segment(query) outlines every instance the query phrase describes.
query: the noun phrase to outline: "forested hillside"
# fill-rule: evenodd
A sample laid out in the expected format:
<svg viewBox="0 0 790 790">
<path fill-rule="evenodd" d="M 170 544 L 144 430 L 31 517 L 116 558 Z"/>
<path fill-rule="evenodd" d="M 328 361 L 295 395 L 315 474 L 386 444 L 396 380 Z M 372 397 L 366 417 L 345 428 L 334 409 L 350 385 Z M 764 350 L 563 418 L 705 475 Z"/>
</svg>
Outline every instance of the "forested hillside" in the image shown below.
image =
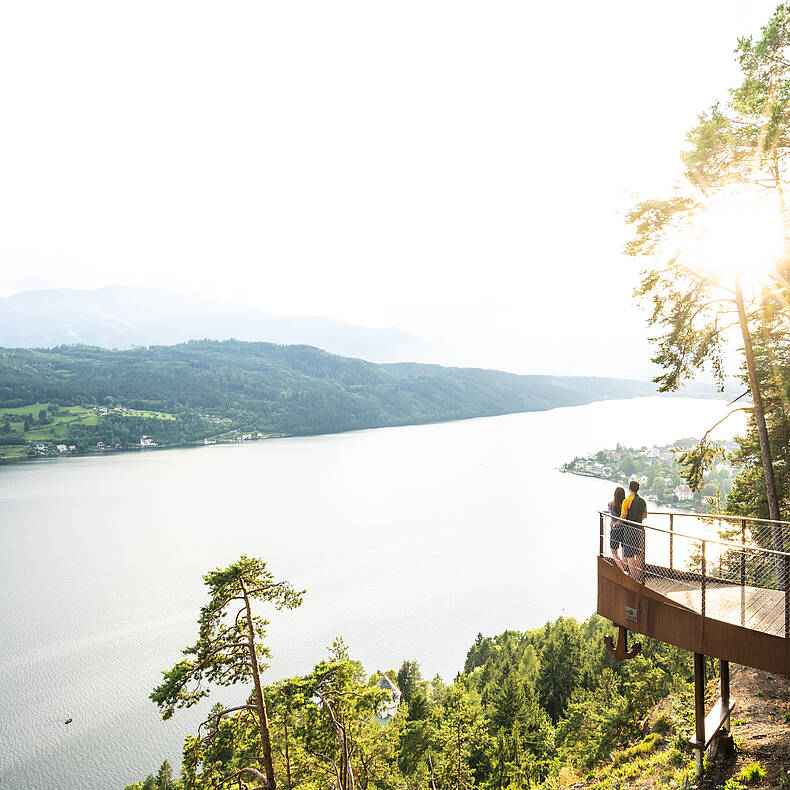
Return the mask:
<svg viewBox="0 0 790 790">
<path fill-rule="evenodd" d="M 65 346 L 48 350 L 0 349 L 0 414 L 5 408 L 6 444 L 27 441 L 26 432 L 36 426 L 36 412 L 69 406 L 102 407 L 95 420 L 66 423 L 56 439 L 76 443 L 80 451 L 102 442 L 109 447 L 137 445 L 141 434 L 149 434 L 159 446 L 194 441 L 235 431 L 259 431 L 266 435 L 302 435 L 486 416 L 582 404 L 609 398 L 626 398 L 653 394 L 653 384 L 604 378 L 521 376 L 490 370 L 453 368 L 409 363 L 377 364 L 336 356 L 310 346 L 283 346 L 266 343 L 192 341 L 186 344 L 115 351 L 83 346 Z M 32 419 L 23 424 L 21 414 L 30 405 Z M 118 404 L 137 414 L 111 411 Z M 162 419 L 149 416 L 152 412 L 168 416 Z"/>
<path fill-rule="evenodd" d="M 595 615 L 584 623 L 562 618 L 530 632 L 507 631 L 495 637 L 477 636 L 454 683 L 447 685 L 439 677 L 423 678 L 417 662 L 404 660 L 397 671 L 386 671 L 402 694 L 399 712 L 387 722 L 375 716 L 381 700 L 380 671 L 369 676 L 340 640 L 332 645 L 326 659 L 305 675 L 278 682 L 265 688 L 275 772 L 281 788 L 443 788 L 500 790 L 535 787 L 555 788 L 588 774 L 597 764 L 644 770 L 638 759 L 663 745 L 679 744 L 661 755 L 666 787 L 679 786 L 688 775 L 689 756 L 683 745 L 691 730 L 690 659 L 685 651 L 642 637 L 643 651 L 634 661 L 618 662 L 603 648 L 603 636 L 612 626 Z M 220 718 L 218 728 L 211 723 L 202 730 L 203 742 L 191 735 L 185 740 L 182 778 L 177 780 L 169 764 L 128 790 L 217 788 L 256 759 L 258 743 L 255 718 L 243 712 Z M 642 720 L 653 705 L 674 692 L 684 699 L 676 718 L 663 717 L 662 730 L 634 748 L 617 751 L 640 738 Z M 332 702 L 326 708 L 316 703 L 317 688 Z M 338 778 L 334 771 L 346 762 L 350 770 Z M 260 786 L 252 775 L 243 776 L 251 788 Z"/>
</svg>

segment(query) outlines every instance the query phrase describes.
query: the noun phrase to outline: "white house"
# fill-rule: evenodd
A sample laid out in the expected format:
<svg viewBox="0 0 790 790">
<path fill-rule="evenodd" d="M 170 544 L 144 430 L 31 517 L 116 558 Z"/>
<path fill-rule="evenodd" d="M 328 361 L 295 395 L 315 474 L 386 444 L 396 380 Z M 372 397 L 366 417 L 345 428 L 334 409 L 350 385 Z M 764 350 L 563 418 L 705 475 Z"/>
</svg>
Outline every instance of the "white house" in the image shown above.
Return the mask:
<svg viewBox="0 0 790 790">
<path fill-rule="evenodd" d="M 693 499 L 693 492 L 691 488 L 686 484 L 679 484 L 674 491 L 675 496 L 677 497 L 679 501 L 687 501 Z"/>
<path fill-rule="evenodd" d="M 58 453 L 61 454 L 68 452 L 68 447 L 64 444 L 58 444 L 57 447 Z"/>
<path fill-rule="evenodd" d="M 157 446 L 156 442 L 152 440 L 151 436 L 143 435 L 140 440 L 140 448 L 149 447 L 155 447 Z"/>
<path fill-rule="evenodd" d="M 388 696 L 381 704 L 377 712 L 377 718 L 380 722 L 385 723 L 392 719 L 397 713 L 401 698 L 401 693 L 397 686 L 384 674 L 378 683 L 378 687 L 389 692 Z"/>
</svg>

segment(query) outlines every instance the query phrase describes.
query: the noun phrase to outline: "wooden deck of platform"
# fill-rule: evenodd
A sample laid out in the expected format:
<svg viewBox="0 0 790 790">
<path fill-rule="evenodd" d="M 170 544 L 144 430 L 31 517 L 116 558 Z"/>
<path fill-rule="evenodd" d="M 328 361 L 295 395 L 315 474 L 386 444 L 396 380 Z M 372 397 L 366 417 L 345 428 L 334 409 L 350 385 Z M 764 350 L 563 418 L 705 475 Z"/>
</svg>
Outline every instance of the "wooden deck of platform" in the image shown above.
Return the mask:
<svg viewBox="0 0 790 790">
<path fill-rule="evenodd" d="M 785 595 L 781 591 L 709 581 L 706 584 L 705 596 L 706 600 L 705 615 L 709 618 L 736 625 L 776 636 L 785 637 Z M 647 573 L 646 585 L 652 590 L 697 613 L 701 613 L 701 585 L 699 581 L 694 581 L 668 578 L 669 574 L 658 576 Z"/>
</svg>

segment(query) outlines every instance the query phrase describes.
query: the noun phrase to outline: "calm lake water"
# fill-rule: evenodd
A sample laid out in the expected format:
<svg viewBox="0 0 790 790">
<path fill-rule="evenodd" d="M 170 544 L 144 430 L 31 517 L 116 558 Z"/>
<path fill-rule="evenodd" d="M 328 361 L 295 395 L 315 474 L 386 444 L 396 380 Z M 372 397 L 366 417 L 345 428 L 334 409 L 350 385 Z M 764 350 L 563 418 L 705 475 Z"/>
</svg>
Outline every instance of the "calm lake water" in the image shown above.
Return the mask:
<svg viewBox="0 0 790 790">
<path fill-rule="evenodd" d="M 399 667 L 404 658 L 419 660 L 425 678 L 438 673 L 449 681 L 461 667 L 475 634 L 534 628 L 563 614 L 585 619 L 596 607 L 595 558 L 598 542 L 597 512 L 610 499 L 611 483 L 559 473 L 556 467 L 573 456 L 622 443 L 639 447 L 699 434 L 725 413 L 722 401 L 648 398 L 459 422 L 214 447 L 44 461 L 0 467 L 0 788 L 47 790 L 119 788 L 154 771 L 166 756 L 178 771 L 183 735 L 198 724 L 207 708 L 180 712 L 163 723 L 147 694 L 196 636 L 196 616 L 203 601 L 202 574 L 245 553 L 265 558 L 274 574 L 308 590 L 301 609 L 271 616 L 269 642 L 274 656 L 266 680 L 308 672 L 338 634 L 369 672 Z M 219 699 L 240 700 L 245 691 L 224 689 Z"/>
</svg>

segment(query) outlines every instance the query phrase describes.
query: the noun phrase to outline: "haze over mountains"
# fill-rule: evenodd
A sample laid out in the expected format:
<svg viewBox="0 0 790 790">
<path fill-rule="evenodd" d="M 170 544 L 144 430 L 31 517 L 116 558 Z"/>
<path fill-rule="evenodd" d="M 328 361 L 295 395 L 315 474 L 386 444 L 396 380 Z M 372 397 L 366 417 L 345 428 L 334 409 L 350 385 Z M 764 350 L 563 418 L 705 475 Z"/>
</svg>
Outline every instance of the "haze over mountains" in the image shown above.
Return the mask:
<svg viewBox="0 0 790 790">
<path fill-rule="evenodd" d="M 0 299 L 0 348 L 48 348 L 60 345 L 84 344 L 117 349 L 154 345 L 172 345 L 193 339 L 238 340 L 311 345 L 342 356 L 360 358 L 374 362 L 400 362 L 409 361 L 448 362 L 449 343 L 428 341 L 396 328 L 371 328 L 353 325 L 324 317 L 275 315 L 256 308 L 194 294 L 134 286 L 110 286 L 95 290 L 74 290 L 68 289 L 28 291 Z"/>
</svg>

